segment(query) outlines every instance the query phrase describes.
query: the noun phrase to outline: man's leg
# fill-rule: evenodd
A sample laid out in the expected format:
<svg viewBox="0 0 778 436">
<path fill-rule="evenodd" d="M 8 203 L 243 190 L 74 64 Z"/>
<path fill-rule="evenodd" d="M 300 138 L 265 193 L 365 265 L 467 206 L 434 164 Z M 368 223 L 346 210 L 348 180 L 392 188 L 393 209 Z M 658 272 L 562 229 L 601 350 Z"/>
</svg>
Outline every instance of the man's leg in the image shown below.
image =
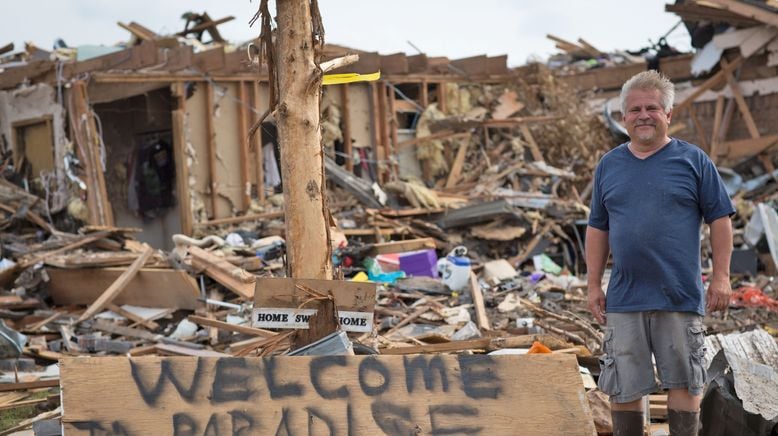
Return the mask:
<svg viewBox="0 0 778 436">
<path fill-rule="evenodd" d="M 598 382 L 601 391 L 609 395 L 611 400 L 611 413 L 614 436 L 642 436 L 644 419 L 642 397 L 656 389 L 651 355 L 649 335 L 645 313 L 635 312 L 633 313 L 608 313 L 607 323 L 603 340 L 603 349 L 605 353 L 601 359 L 601 373 Z"/>
<path fill-rule="evenodd" d="M 697 436 L 699 429 L 699 411 L 706 374 L 703 361 L 704 351 L 704 336 L 701 318 L 698 314 L 674 312 L 664 312 L 657 315 L 656 323 L 652 325 L 652 339 L 658 372 L 664 388 L 668 388 L 668 420 L 671 436 Z"/>
<path fill-rule="evenodd" d="M 643 408 L 643 398 L 637 400 L 625 403 L 616 403 L 611 400 L 611 412 L 613 432 L 613 436 L 643 436 L 643 430 L 644 419 Z"/>
<path fill-rule="evenodd" d="M 691 395 L 687 389 L 669 389 L 668 394 L 668 419 L 671 436 L 697 436 L 699 432 L 699 424 L 700 406 L 703 395 Z"/>
</svg>

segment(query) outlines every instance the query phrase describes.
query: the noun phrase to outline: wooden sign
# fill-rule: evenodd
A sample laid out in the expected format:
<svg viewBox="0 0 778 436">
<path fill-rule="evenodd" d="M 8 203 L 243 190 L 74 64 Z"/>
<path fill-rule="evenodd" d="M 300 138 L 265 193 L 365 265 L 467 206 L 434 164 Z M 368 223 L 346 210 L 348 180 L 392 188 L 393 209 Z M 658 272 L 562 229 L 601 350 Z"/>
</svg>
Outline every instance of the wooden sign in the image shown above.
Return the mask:
<svg viewBox="0 0 778 436">
<path fill-rule="evenodd" d="M 342 329 L 346 331 L 363 332 L 371 332 L 373 328 L 373 320 L 376 291 L 376 283 L 325 280 L 279 278 L 258 278 L 254 294 L 255 302 L 252 318 L 252 326 L 262 328 L 282 328 L 307 329 L 309 319 L 317 310 L 306 307 L 306 303 L 312 296 L 303 289 L 311 289 L 323 295 L 327 295 L 331 292 L 334 297 Z"/>
<path fill-rule="evenodd" d="M 575 356 L 561 355 L 459 355 L 272 357 L 268 358 L 146 357 L 62 358 L 60 368 L 64 429 L 66 435 L 120 434 L 125 435 L 399 435 L 472 434 L 495 435 L 594 435 L 595 431 Z"/>
</svg>

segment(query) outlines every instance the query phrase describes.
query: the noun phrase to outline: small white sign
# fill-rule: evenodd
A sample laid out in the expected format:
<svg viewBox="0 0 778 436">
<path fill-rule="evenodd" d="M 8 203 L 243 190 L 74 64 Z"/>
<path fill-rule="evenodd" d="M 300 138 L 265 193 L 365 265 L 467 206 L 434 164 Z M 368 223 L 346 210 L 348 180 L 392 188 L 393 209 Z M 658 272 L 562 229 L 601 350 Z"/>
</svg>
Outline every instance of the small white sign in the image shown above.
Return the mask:
<svg viewBox="0 0 778 436">
<path fill-rule="evenodd" d="M 273 308 L 255 308 L 252 313 L 252 327 L 267 328 L 309 329 L 308 322 L 311 316 L 315 314 L 317 310 L 313 309 Z M 373 328 L 373 312 L 337 311 L 342 330 L 356 332 L 371 332 Z"/>
</svg>

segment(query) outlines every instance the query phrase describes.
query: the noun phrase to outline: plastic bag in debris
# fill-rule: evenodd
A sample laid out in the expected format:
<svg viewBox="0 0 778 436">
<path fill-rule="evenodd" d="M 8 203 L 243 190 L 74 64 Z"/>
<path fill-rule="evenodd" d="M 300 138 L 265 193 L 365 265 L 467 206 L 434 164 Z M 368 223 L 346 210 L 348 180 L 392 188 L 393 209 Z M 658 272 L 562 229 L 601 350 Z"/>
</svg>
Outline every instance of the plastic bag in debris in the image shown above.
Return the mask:
<svg viewBox="0 0 778 436">
<path fill-rule="evenodd" d="M 0 358 L 15 358 L 20 356 L 23 348 L 27 341 L 27 337 L 7 326 L 4 321 L 0 320 Z"/>
</svg>

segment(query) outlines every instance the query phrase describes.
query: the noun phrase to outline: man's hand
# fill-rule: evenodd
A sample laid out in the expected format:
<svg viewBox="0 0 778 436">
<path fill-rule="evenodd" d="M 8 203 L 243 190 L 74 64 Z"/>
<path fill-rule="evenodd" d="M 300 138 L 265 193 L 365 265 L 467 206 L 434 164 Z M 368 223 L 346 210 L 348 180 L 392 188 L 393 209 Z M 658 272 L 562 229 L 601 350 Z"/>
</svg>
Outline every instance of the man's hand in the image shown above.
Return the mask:
<svg viewBox="0 0 778 436">
<path fill-rule="evenodd" d="M 707 290 L 706 299 L 706 308 L 709 313 L 726 309 L 729 304 L 732 291 L 728 277 L 714 277 L 711 280 Z"/>
<path fill-rule="evenodd" d="M 597 286 L 588 286 L 588 307 L 590 311 L 601 325 L 606 325 L 605 304 L 605 295 L 601 287 Z"/>
</svg>

